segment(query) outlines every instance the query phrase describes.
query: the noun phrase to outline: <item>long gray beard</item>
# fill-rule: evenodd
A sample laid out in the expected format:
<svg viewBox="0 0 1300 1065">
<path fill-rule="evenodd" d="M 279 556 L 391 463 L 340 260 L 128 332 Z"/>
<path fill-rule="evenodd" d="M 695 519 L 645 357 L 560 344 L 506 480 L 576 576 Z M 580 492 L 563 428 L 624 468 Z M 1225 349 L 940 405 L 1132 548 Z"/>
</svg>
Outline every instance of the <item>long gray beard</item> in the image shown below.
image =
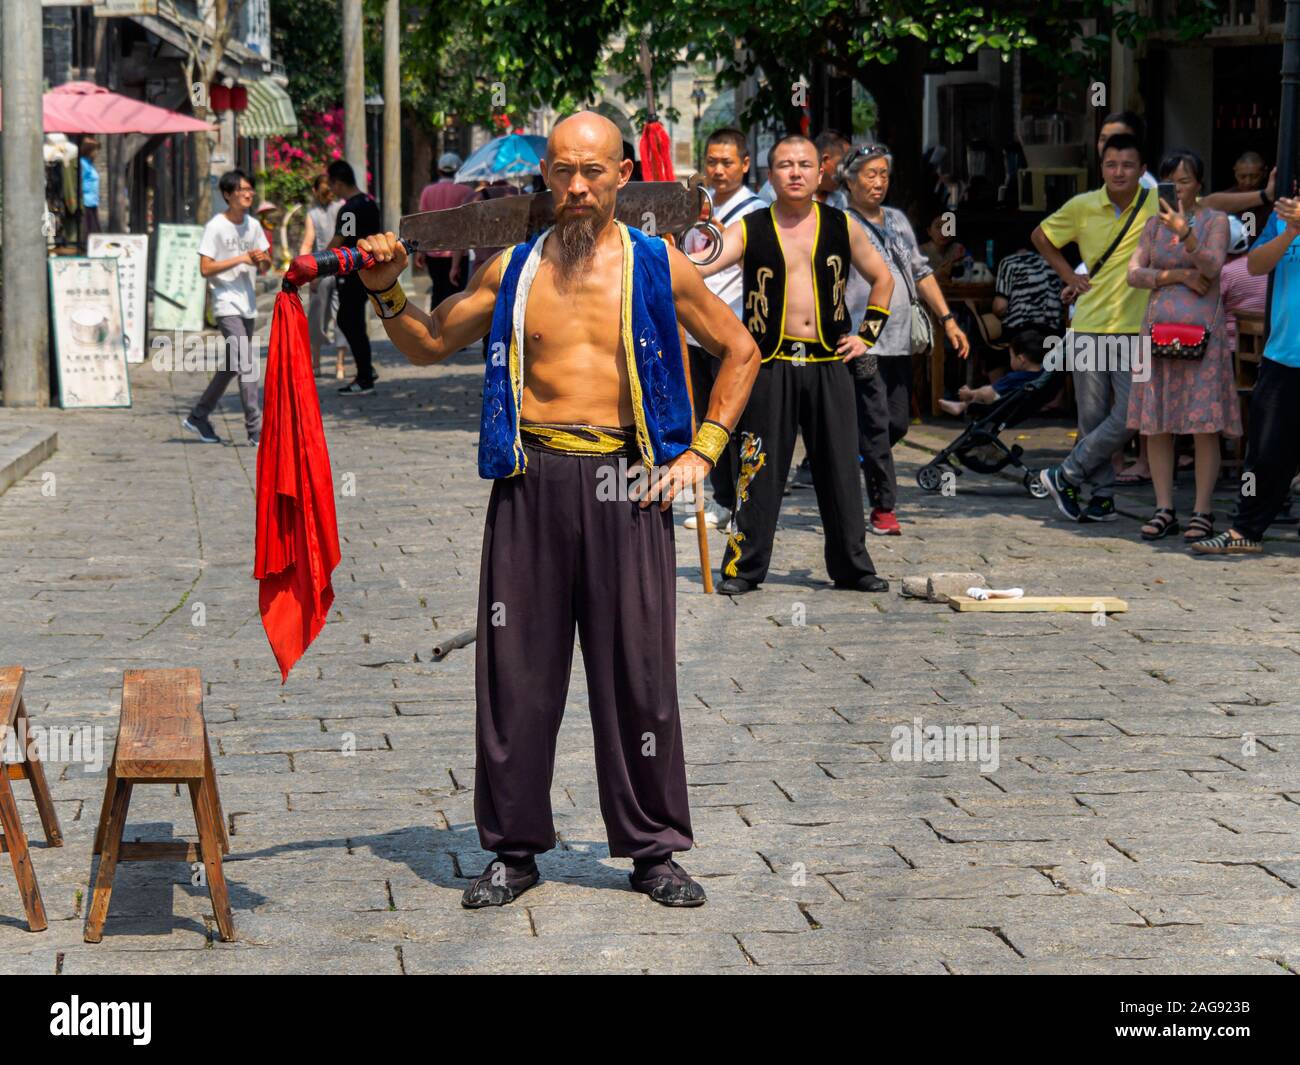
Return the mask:
<svg viewBox="0 0 1300 1065">
<path fill-rule="evenodd" d="M 582 279 L 591 269 L 594 259 L 598 229 L 601 221 L 593 210 L 577 216 L 561 216 L 557 218 L 555 233 L 559 253 L 557 262 L 559 279 L 563 284 L 570 285 Z"/>
</svg>

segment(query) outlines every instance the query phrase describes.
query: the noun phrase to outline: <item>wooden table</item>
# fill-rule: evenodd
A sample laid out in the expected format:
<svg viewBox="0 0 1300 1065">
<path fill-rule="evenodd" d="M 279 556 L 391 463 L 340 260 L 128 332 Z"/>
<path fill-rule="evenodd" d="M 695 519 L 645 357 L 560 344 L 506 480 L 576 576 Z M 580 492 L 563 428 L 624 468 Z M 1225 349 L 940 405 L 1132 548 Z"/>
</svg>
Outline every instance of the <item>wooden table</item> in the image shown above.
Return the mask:
<svg viewBox="0 0 1300 1065">
<path fill-rule="evenodd" d="M 966 304 L 974 315 L 991 310 L 996 285 L 992 282 L 950 282 L 940 282 L 940 289 L 951 310 L 955 304 Z M 939 412 L 938 402 L 944 395 L 944 369 L 946 357 L 943 326 L 939 323 L 937 314 L 926 305 L 932 321 L 935 339 L 930 352 L 930 412 L 933 416 Z M 979 337 L 971 337 L 972 347 Z"/>
</svg>

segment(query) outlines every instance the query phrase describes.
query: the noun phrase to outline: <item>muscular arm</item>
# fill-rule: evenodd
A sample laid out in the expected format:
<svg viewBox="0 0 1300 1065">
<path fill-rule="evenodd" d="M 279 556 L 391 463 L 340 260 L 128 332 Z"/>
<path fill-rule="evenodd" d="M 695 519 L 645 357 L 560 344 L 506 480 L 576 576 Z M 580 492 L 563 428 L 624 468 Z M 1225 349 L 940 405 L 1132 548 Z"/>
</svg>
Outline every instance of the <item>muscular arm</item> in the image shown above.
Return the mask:
<svg viewBox="0 0 1300 1065">
<path fill-rule="evenodd" d="M 888 309 L 892 298 L 895 283 L 892 273 L 862 227 L 850 224 L 849 228 L 851 256 L 854 268 L 867 280 L 871 287 L 868 300 L 869 304 Z M 852 323 L 855 330 L 862 323 Z"/>
<path fill-rule="evenodd" d="M 734 429 L 747 402 L 760 365 L 760 354 L 752 337 L 728 306 L 708 289 L 696 268 L 685 255 L 673 247 L 669 247 L 674 302 L 680 322 L 705 350 L 721 359 L 721 367 L 712 388 L 707 412 L 697 413 L 700 421 L 706 418 Z"/>
<path fill-rule="evenodd" d="M 740 262 L 743 257 L 745 240 L 743 229 L 743 218 L 728 225 L 723 232 L 723 249 L 717 260 L 705 266 L 693 266 L 701 277 L 708 277 Z"/>
<path fill-rule="evenodd" d="M 415 365 L 430 365 L 444 360 L 465 346 L 482 338 L 490 328 L 500 276 L 500 252 L 477 272 L 465 291 L 448 297 L 428 315 L 409 300 L 402 313 L 395 318 L 382 320 L 387 335 L 406 358 Z M 407 261 L 406 252 L 392 232 L 358 240 L 358 248 L 373 253 L 378 261 L 376 266 L 360 272 L 359 277 L 366 288 L 377 291 L 388 288 L 399 276 Z"/>
</svg>

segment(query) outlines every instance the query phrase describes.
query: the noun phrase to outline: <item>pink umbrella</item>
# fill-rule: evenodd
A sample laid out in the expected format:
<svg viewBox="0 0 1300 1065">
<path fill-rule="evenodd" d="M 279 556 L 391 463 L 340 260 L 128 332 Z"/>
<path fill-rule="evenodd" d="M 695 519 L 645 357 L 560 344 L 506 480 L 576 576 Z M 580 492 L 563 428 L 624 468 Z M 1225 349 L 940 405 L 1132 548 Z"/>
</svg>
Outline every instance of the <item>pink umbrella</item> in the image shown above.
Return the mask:
<svg viewBox="0 0 1300 1065">
<path fill-rule="evenodd" d="M 128 133 L 159 134 L 210 131 L 215 128 L 197 119 L 115 93 L 89 82 L 69 82 L 43 94 L 43 126 L 46 133 L 85 134 L 115 134 Z"/>
</svg>

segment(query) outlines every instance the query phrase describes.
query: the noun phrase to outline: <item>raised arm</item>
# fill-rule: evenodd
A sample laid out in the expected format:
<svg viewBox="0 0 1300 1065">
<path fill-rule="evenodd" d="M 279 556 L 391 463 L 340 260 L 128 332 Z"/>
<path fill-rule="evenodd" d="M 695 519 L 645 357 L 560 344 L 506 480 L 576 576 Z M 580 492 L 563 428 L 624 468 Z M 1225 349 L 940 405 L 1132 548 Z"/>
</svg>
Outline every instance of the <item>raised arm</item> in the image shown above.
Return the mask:
<svg viewBox="0 0 1300 1065">
<path fill-rule="evenodd" d="M 453 294 L 438 305 L 430 316 L 408 300 L 398 316 L 381 319 L 387 334 L 397 348 L 414 365 L 429 365 L 439 362 L 486 335 L 490 328 L 500 276 L 500 252 L 477 272 L 464 292 Z M 374 255 L 378 264 L 358 274 L 362 284 L 372 292 L 383 292 L 395 285 L 407 261 L 406 251 L 393 232 L 359 239 L 357 247 Z"/>
<path fill-rule="evenodd" d="M 1271 206 L 1274 200 L 1276 179 L 1276 166 L 1272 170 L 1265 190 L 1251 190 L 1243 192 L 1234 190 L 1223 191 L 1209 194 L 1200 198 L 1200 205 L 1228 213 L 1236 213 L 1254 208 Z"/>
<path fill-rule="evenodd" d="M 740 219 L 727 226 L 723 232 L 723 249 L 717 260 L 705 266 L 692 265 L 701 277 L 708 277 L 740 262 L 744 255 L 745 239 L 743 225 L 744 220 Z"/>
</svg>

